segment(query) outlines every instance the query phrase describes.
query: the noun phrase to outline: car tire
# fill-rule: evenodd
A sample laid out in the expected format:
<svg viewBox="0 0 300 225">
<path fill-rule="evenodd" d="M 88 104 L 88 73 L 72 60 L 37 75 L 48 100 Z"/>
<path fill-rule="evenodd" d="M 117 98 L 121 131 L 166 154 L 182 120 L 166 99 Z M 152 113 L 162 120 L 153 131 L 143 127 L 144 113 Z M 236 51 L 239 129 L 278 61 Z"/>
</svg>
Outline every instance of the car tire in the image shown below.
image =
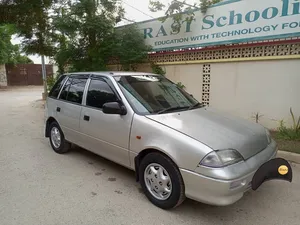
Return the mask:
<svg viewBox="0 0 300 225">
<path fill-rule="evenodd" d="M 71 143 L 70 143 L 67 141 L 66 141 L 63 133 L 60 127 L 57 122 L 53 122 L 50 124 L 49 131 L 49 138 L 51 146 L 54 151 L 59 154 L 63 154 L 69 152 L 71 148 Z"/>
<path fill-rule="evenodd" d="M 145 194 L 150 201 L 155 205 L 160 208 L 165 209 L 169 209 L 174 208 L 178 206 L 184 201 L 185 197 L 185 189 L 183 180 L 178 168 L 174 162 L 168 157 L 162 154 L 155 152 L 146 155 L 142 160 L 139 167 L 139 177 L 140 183 Z M 161 171 L 163 171 L 162 174 L 163 179 L 160 178 Z M 166 180 L 170 180 L 167 185 L 166 184 Z M 169 192 L 164 192 L 164 190 L 168 190 Z"/>
</svg>

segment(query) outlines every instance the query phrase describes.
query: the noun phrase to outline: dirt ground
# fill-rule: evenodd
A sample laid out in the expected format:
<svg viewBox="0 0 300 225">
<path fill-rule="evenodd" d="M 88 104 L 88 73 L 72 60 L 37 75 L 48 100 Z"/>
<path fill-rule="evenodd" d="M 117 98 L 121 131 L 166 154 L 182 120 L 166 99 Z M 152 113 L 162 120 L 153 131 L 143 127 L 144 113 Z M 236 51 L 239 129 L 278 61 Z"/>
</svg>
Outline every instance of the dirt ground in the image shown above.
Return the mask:
<svg viewBox="0 0 300 225">
<path fill-rule="evenodd" d="M 135 182 L 134 173 L 101 157 L 80 149 L 75 149 L 67 155 L 61 155 L 55 154 L 50 147 L 48 140 L 44 138 L 44 115 L 43 102 L 39 100 L 42 92 L 42 87 L 28 87 L 24 88 L 16 88 L 0 91 L 0 211 L 0 225 L 26 224 L 30 225 L 37 224 L 49 225 L 66 224 L 74 225 L 81 224 L 91 225 L 128 224 L 149 224 L 214 225 L 224 224 L 245 225 L 261 224 L 266 225 L 299 225 L 300 217 L 300 166 L 293 164 L 293 172 L 294 178 L 292 183 L 281 181 L 271 181 L 264 184 L 255 192 L 250 191 L 238 202 L 230 206 L 222 207 L 209 206 L 187 199 L 182 206 L 170 211 L 165 211 L 156 207 L 149 202 L 141 191 L 139 184 Z"/>
</svg>

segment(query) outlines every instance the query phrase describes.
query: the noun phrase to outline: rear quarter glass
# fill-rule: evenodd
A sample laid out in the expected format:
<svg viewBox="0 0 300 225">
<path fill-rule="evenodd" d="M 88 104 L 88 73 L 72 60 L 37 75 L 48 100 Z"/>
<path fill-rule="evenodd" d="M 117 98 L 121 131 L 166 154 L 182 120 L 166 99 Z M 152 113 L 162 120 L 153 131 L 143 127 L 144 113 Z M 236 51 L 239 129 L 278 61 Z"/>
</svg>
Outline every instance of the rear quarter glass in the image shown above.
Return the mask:
<svg viewBox="0 0 300 225">
<path fill-rule="evenodd" d="M 65 75 L 61 75 L 63 76 L 60 76 L 52 88 L 49 93 L 49 97 L 56 98 L 57 98 L 61 88 L 62 88 L 63 85 L 65 80 L 66 80 L 67 76 Z"/>
</svg>

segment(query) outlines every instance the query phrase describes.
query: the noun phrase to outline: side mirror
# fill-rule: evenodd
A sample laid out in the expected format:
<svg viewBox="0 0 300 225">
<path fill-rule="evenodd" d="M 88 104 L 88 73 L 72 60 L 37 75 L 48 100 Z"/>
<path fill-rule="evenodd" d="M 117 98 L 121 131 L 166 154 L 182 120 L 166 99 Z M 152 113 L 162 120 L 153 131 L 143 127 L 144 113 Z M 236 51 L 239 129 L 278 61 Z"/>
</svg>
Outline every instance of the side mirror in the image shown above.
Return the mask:
<svg viewBox="0 0 300 225">
<path fill-rule="evenodd" d="M 127 113 L 127 111 L 125 107 L 124 106 L 117 102 L 111 102 L 103 104 L 102 110 L 103 108 L 103 113 L 108 114 L 113 114 L 126 115 Z"/>
</svg>

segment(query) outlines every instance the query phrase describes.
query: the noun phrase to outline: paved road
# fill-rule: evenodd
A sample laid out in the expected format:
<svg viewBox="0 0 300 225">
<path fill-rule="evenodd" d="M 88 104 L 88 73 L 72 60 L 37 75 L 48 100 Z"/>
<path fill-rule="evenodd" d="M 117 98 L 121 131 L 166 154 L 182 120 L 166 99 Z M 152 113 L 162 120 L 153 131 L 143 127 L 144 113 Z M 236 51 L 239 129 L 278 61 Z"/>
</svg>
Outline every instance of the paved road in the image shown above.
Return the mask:
<svg viewBox="0 0 300 225">
<path fill-rule="evenodd" d="M 213 207 L 190 200 L 186 200 L 182 206 L 170 211 L 164 211 L 152 205 L 141 192 L 139 185 L 134 181 L 134 173 L 91 153 L 80 149 L 76 149 L 68 154 L 64 155 L 55 154 L 51 149 L 48 142 L 43 136 L 43 109 L 41 101 L 37 101 L 41 95 L 42 89 L 38 86 L 28 88 L 20 88 L 7 91 L 0 91 L 0 221 L 0 225 L 11 225 L 18 224 L 27 225 L 40 224 L 47 225 L 66 224 L 75 225 L 79 224 L 94 225 L 102 224 L 106 225 L 113 224 L 156 224 L 179 224 L 183 225 L 192 224 L 210 225 L 222 224 L 251 225 L 255 224 L 272 225 L 295 225 L 300 223 L 300 167 L 293 164 L 294 180 L 292 184 L 281 181 L 271 181 L 264 184 L 257 192 L 250 192 L 241 200 L 235 204 L 227 207 Z"/>
</svg>

